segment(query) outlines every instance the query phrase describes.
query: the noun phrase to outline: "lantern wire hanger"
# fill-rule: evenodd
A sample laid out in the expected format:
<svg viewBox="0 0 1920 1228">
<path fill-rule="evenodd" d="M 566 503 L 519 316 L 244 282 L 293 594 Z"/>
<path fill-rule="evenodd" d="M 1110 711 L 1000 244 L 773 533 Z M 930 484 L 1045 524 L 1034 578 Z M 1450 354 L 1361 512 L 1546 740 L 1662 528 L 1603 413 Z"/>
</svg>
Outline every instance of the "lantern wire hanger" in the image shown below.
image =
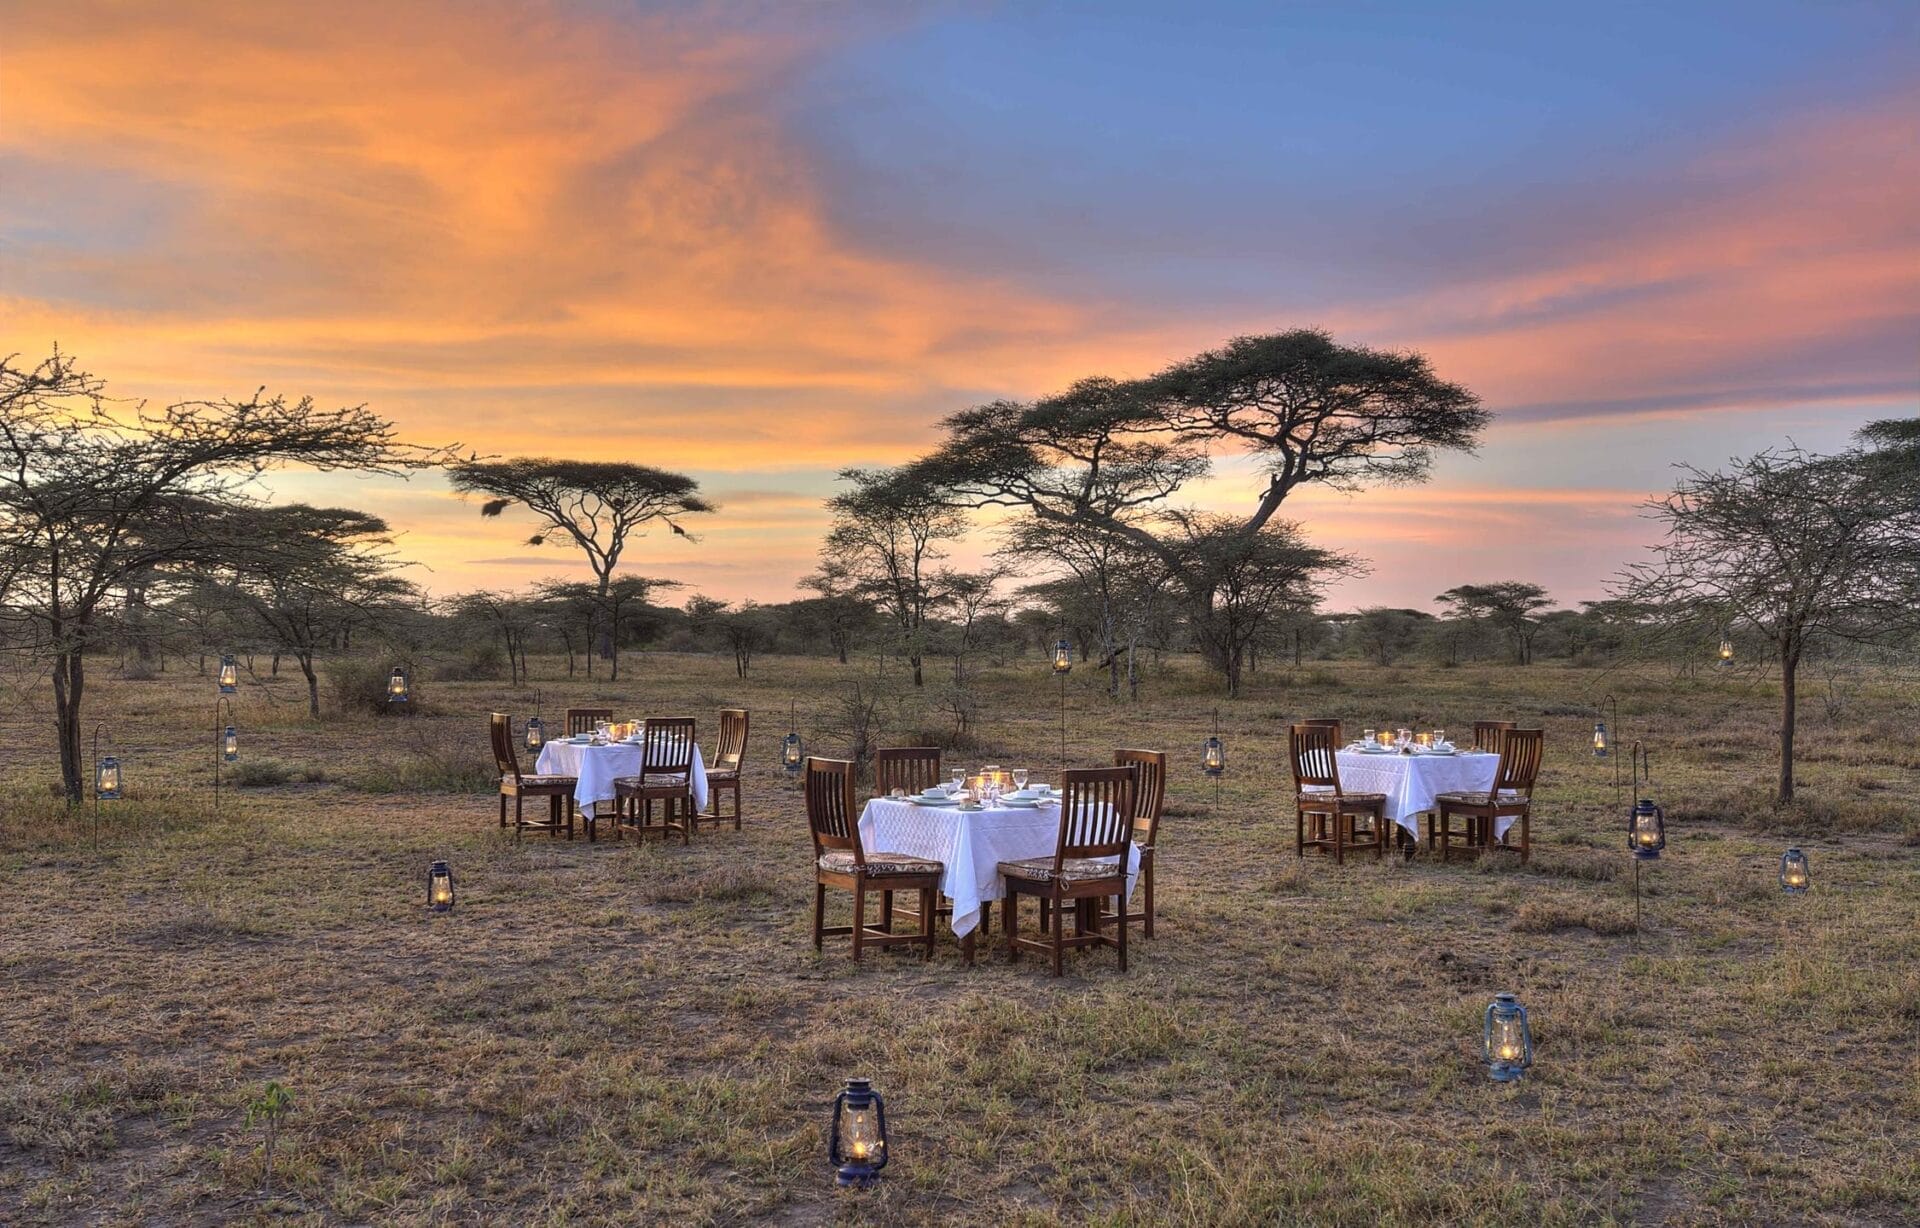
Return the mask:
<svg viewBox="0 0 1920 1228">
<path fill-rule="evenodd" d="M 214 808 L 218 811 L 220 796 L 222 763 L 237 761 L 237 720 L 232 699 L 225 695 L 219 695 L 216 700 L 213 726 L 214 740 Z M 221 713 L 224 706 L 228 722 L 223 726 L 221 722 Z"/>
<path fill-rule="evenodd" d="M 1657 860 L 1666 843 L 1663 809 L 1647 797 L 1638 797 L 1643 783 L 1650 789 L 1650 753 L 1636 740 L 1630 747 L 1633 791 L 1637 799 L 1628 819 L 1628 845 L 1633 857 L 1635 914 L 1634 943 L 1638 943 L 1642 917 L 1642 907 L 1640 883 L 1642 861 Z"/>
</svg>

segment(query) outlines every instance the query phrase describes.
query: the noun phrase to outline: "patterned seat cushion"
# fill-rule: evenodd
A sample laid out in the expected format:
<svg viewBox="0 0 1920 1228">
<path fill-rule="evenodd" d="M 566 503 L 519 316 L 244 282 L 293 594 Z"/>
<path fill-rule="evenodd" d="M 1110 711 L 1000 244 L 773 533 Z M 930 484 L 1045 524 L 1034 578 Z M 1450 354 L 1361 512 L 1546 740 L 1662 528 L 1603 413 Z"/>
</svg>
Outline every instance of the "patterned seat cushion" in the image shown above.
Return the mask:
<svg viewBox="0 0 1920 1228">
<path fill-rule="evenodd" d="M 740 774 L 738 768 L 715 768 L 704 773 L 708 781 L 730 781 L 739 779 Z"/>
<path fill-rule="evenodd" d="M 562 787 L 571 788 L 577 785 L 577 778 L 572 776 L 554 775 L 521 774 L 517 782 L 523 787 Z M 505 785 L 514 784 L 515 778 L 511 775 L 503 775 L 501 784 Z"/>
<path fill-rule="evenodd" d="M 885 852 L 870 852 L 865 855 L 865 871 L 868 876 L 938 874 L 944 871 L 943 863 L 903 853 Z M 819 869 L 834 873 L 853 874 L 859 867 L 851 850 L 831 850 L 820 856 L 817 862 Z"/>
<path fill-rule="evenodd" d="M 1124 873 L 1124 868 L 1115 860 L 1092 858 L 1068 858 L 1063 861 L 1061 876 L 1064 881 L 1077 882 L 1113 878 Z M 1042 882 L 1053 881 L 1053 858 L 1049 856 L 998 863 L 998 871 L 1001 875 Z"/>
<path fill-rule="evenodd" d="M 691 787 L 688 778 L 676 775 L 649 775 L 644 777 L 636 776 L 619 777 L 614 780 L 615 790 L 629 790 Z"/>
<path fill-rule="evenodd" d="M 1512 790 L 1502 790 L 1496 800 L 1489 792 L 1466 791 L 1454 791 L 1442 792 L 1436 795 L 1436 800 L 1465 805 L 1482 806 L 1493 805 L 1506 806 L 1527 804 L 1529 800 L 1526 796 Z"/>
<path fill-rule="evenodd" d="M 1380 793 L 1358 792 L 1347 791 L 1340 795 L 1342 802 L 1349 804 L 1370 806 L 1374 804 L 1384 804 L 1386 796 Z M 1303 792 L 1298 795 L 1300 804 L 1307 805 L 1331 803 L 1334 797 L 1332 791 L 1320 792 Z"/>
</svg>

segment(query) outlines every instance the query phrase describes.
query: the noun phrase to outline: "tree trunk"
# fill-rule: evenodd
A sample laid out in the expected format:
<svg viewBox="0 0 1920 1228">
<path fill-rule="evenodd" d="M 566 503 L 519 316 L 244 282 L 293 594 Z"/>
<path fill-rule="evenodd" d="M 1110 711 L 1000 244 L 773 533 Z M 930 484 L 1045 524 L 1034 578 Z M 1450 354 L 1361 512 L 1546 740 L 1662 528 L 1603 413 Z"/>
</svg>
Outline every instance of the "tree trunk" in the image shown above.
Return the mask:
<svg viewBox="0 0 1920 1228">
<path fill-rule="evenodd" d="M 916 653 L 909 658 L 912 668 L 912 676 L 914 687 L 924 687 L 923 664 L 923 658 Z"/>
<path fill-rule="evenodd" d="M 297 655 L 302 672 L 307 684 L 310 716 L 315 719 L 320 718 L 317 677 L 314 669 L 312 654 L 302 653 Z"/>
<path fill-rule="evenodd" d="M 80 748 L 80 714 L 85 682 L 84 657 L 78 650 L 56 654 L 53 674 L 56 704 L 57 738 L 60 749 L 63 794 L 70 805 L 77 805 L 85 798 L 82 777 L 83 764 Z"/>
<path fill-rule="evenodd" d="M 1777 800 L 1784 805 L 1794 800 L 1794 747 L 1797 699 L 1797 670 L 1800 654 L 1800 645 L 1796 639 L 1790 637 L 1782 641 L 1780 661 L 1782 674 L 1782 714 L 1780 730 L 1780 756 Z"/>
</svg>

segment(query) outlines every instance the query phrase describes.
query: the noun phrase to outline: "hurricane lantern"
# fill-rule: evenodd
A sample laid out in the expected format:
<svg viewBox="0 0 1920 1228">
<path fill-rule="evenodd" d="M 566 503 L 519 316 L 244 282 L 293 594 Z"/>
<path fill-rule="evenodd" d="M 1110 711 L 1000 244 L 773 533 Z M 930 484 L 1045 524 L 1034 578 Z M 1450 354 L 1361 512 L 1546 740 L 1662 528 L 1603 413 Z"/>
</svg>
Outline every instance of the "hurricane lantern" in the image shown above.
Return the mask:
<svg viewBox="0 0 1920 1228">
<path fill-rule="evenodd" d="M 844 1089 L 835 1099 L 830 1133 L 829 1160 L 836 1169 L 836 1183 L 842 1187 L 868 1188 L 876 1182 L 887 1161 L 887 1129 L 883 1100 L 866 1078 L 849 1078 Z"/>
<path fill-rule="evenodd" d="M 1663 809 L 1651 800 L 1643 798 L 1638 800 L 1630 816 L 1628 828 L 1628 846 L 1636 858 L 1644 860 L 1657 859 L 1667 843 Z"/>
<path fill-rule="evenodd" d="M 238 756 L 238 749 L 237 730 L 234 725 L 227 725 L 224 729 L 221 740 L 221 754 L 224 761 L 229 763 L 237 761 Z"/>
<path fill-rule="evenodd" d="M 1054 650 L 1052 662 L 1052 669 L 1055 674 L 1065 675 L 1072 669 L 1072 655 L 1070 642 L 1064 638 L 1057 641 Z"/>
<path fill-rule="evenodd" d="M 1807 892 L 1810 886 L 1810 869 L 1808 856 L 1799 847 L 1790 847 L 1782 854 L 1778 874 L 1779 881 L 1784 891 L 1791 894 L 1801 894 Z"/>
<path fill-rule="evenodd" d="M 1733 641 L 1728 637 L 1723 637 L 1719 646 L 1718 657 L 1721 662 L 1727 662 L 1734 659 L 1734 648 Z"/>
<path fill-rule="evenodd" d="M 544 724 L 541 718 L 537 715 L 527 719 L 525 724 L 524 741 L 525 749 L 531 752 L 537 752 L 544 746 Z"/>
<path fill-rule="evenodd" d="M 428 875 L 427 894 L 427 907 L 431 912 L 451 912 L 455 902 L 455 887 L 449 863 L 443 860 L 436 860 L 431 863 Z"/>
<path fill-rule="evenodd" d="M 1201 767 L 1204 773 L 1212 778 L 1223 775 L 1225 768 L 1224 745 L 1219 735 L 1219 714 L 1217 708 L 1214 713 L 1214 725 L 1212 734 L 1204 743 Z"/>
<path fill-rule="evenodd" d="M 116 756 L 108 755 L 97 758 L 95 778 L 95 797 L 99 800 L 115 800 L 122 798 L 121 768 Z"/>
<path fill-rule="evenodd" d="M 795 729 L 782 740 L 782 764 L 788 773 L 799 773 L 803 764 L 803 744 L 800 736 Z"/>
<path fill-rule="evenodd" d="M 388 681 L 387 688 L 387 703 L 410 703 L 410 680 L 408 672 L 404 666 L 395 666 Z"/>
<path fill-rule="evenodd" d="M 1490 1078 L 1498 1082 L 1518 1081 L 1533 1062 L 1533 1049 L 1527 1011 L 1513 994 L 1504 992 L 1496 995 L 1484 1012 L 1482 1060 L 1488 1066 Z"/>
<path fill-rule="evenodd" d="M 1592 739 L 1593 756 L 1597 758 L 1605 758 L 1609 756 L 1610 752 L 1608 731 L 1604 720 L 1595 723 Z"/>
<path fill-rule="evenodd" d="M 220 659 L 217 678 L 219 694 L 230 695 L 237 693 L 237 668 L 235 656 L 231 654 L 223 654 Z"/>
</svg>

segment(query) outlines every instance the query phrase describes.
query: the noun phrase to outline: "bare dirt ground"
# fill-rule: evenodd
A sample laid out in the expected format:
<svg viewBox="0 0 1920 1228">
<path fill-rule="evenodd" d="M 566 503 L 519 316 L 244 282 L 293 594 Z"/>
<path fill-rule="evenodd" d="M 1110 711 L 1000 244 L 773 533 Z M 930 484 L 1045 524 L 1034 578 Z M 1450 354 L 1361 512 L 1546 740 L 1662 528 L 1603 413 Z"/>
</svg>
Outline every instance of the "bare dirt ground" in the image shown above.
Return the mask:
<svg viewBox="0 0 1920 1228">
<path fill-rule="evenodd" d="M 710 729 L 723 703 L 753 708 L 745 830 L 703 830 L 689 848 L 504 838 L 487 785 L 485 713 L 531 710 L 531 692 L 491 683 L 423 681 L 424 711 L 407 719 L 305 718 L 296 678 L 248 679 L 238 700 L 243 767 L 262 784 L 211 795 L 212 682 L 178 661 L 157 681 L 122 681 L 101 661 L 89 704 L 127 770 L 128 799 L 102 807 L 103 835 L 55 800 L 46 696 L 10 696 L 0 727 L 0 1223 L 379 1223 L 1915 1223 L 1920 1211 L 1920 691 L 1887 678 L 1850 677 L 1804 705 L 1804 806 L 1771 812 L 1773 697 L 1752 680 L 1530 668 L 1384 669 L 1342 663 L 1260 673 L 1246 698 L 1219 705 L 1231 764 L 1218 799 L 1195 765 L 1217 700 L 1191 661 L 1152 674 L 1139 704 L 1108 701 L 1082 670 L 1070 685 L 1070 758 L 1099 763 L 1119 744 L 1159 746 L 1176 757 L 1160 862 L 1160 934 L 1120 976 L 1108 951 L 1077 956 L 1057 983 L 1037 960 L 964 965 L 949 934 L 932 964 L 889 952 L 853 965 L 843 944 L 816 955 L 808 941 L 809 849 L 800 801 L 774 759 L 792 698 L 817 750 L 837 750 L 829 709 L 860 666 L 766 657 L 742 683 L 721 658 L 629 654 L 623 681 L 558 680 L 558 661 L 535 661 L 546 714 L 598 699 L 629 715 L 694 714 Z M 1532 865 L 1294 859 L 1284 724 L 1322 714 L 1361 724 L 1468 726 L 1476 716 L 1544 724 L 1548 739 Z M 1619 695 L 1618 736 L 1647 739 L 1672 844 L 1644 878 L 1646 925 L 1638 934 L 1611 766 L 1586 749 L 1596 701 Z M 1058 708 L 1042 663 L 983 670 L 981 723 L 961 760 L 1055 767 Z M 822 1140 L 830 1098 L 848 1074 L 870 1074 L 890 1104 L 894 1160 L 880 1189 L 853 1196 L 833 1189 Z M 1539 1064 L 1518 1086 L 1490 1084 L 1475 1055 L 1479 1011 L 1501 989 L 1531 1007 Z M 884 681 L 883 742 L 945 728 L 940 710 L 902 693 L 896 666 Z M 245 1111 L 270 1079 L 291 1091 L 271 1196 L 262 1196 L 264 1130 Z M 1811 849 L 1815 891 L 1799 899 L 1777 890 L 1774 864 L 1790 839 Z M 436 856 L 453 862 L 461 902 L 448 916 L 423 910 L 425 868 Z"/>
</svg>

